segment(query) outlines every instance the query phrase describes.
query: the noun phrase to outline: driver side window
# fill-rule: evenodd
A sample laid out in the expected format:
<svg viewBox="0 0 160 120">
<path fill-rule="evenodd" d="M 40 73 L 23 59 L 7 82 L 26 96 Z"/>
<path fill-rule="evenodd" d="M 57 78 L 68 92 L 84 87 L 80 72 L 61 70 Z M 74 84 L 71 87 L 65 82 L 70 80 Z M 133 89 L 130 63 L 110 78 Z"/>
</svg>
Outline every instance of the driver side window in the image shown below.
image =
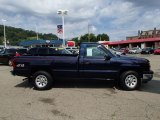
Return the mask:
<svg viewBox="0 0 160 120">
<path fill-rule="evenodd" d="M 106 54 L 102 49 L 96 46 L 88 46 L 86 49 L 86 57 L 104 57 Z"/>
</svg>

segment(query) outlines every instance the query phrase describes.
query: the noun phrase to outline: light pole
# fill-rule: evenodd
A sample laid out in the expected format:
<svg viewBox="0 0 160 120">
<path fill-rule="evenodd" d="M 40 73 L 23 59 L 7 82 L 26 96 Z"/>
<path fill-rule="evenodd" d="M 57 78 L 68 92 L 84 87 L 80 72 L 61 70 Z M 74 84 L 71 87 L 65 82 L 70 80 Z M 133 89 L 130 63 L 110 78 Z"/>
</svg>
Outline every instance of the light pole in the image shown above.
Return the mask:
<svg viewBox="0 0 160 120">
<path fill-rule="evenodd" d="M 65 36 L 64 23 L 64 16 L 67 15 L 68 11 L 69 10 L 58 10 L 57 13 L 62 16 L 62 22 L 63 34 L 63 41 L 62 45 L 65 46 Z"/>
<path fill-rule="evenodd" d="M 92 25 L 88 23 L 88 42 L 92 42 L 90 40 L 90 35 L 92 31 L 91 30 Z"/>
<path fill-rule="evenodd" d="M 2 20 L 4 27 L 4 48 L 6 48 L 6 37 L 5 28 L 5 24 L 6 20 L 4 19 L 2 19 Z"/>
</svg>

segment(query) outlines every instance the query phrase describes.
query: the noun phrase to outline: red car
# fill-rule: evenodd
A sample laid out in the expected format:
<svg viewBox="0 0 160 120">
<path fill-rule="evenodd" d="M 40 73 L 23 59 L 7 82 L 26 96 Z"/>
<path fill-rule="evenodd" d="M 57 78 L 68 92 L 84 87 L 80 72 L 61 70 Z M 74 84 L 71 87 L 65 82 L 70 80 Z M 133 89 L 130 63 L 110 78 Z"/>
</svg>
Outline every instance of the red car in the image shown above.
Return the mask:
<svg viewBox="0 0 160 120">
<path fill-rule="evenodd" d="M 118 51 L 125 53 L 128 53 L 129 49 L 127 48 L 122 48 Z"/>
<path fill-rule="evenodd" d="M 159 48 L 155 50 L 154 49 L 154 54 L 160 54 L 160 48 Z"/>
</svg>

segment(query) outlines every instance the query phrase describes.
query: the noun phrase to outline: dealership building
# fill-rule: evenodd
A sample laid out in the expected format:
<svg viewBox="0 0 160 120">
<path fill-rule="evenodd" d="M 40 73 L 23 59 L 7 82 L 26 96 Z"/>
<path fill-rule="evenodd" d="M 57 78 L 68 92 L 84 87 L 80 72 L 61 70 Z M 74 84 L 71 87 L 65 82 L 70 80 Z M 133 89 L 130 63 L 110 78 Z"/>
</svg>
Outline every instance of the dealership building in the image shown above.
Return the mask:
<svg viewBox="0 0 160 120">
<path fill-rule="evenodd" d="M 126 47 L 130 48 L 137 47 L 143 48 L 147 47 L 158 48 L 160 47 L 160 30 L 157 30 L 155 27 L 153 30 L 143 31 L 138 31 L 138 35 L 136 36 L 132 36 L 126 37 L 126 40 L 116 41 L 113 42 L 109 41 L 104 41 L 100 43 L 102 43 L 108 47 L 109 48 L 113 47 L 116 48 L 122 48 Z"/>
<path fill-rule="evenodd" d="M 118 48 L 129 48 L 138 47 L 142 48 L 149 47 L 156 48 L 160 48 L 160 30 L 159 30 L 155 28 L 153 30 L 143 31 L 138 31 L 138 35 L 134 36 L 130 36 L 126 37 L 126 40 L 114 41 L 98 41 L 103 44 L 109 48 L 113 48 L 111 47 Z M 18 44 L 21 46 L 29 48 L 34 47 L 42 47 L 46 46 L 55 47 L 61 47 L 63 42 L 63 40 L 59 39 L 61 40 L 29 40 L 21 42 Z M 75 46 L 75 42 L 73 41 L 65 41 L 65 45 L 69 47 L 73 47 Z"/>
</svg>

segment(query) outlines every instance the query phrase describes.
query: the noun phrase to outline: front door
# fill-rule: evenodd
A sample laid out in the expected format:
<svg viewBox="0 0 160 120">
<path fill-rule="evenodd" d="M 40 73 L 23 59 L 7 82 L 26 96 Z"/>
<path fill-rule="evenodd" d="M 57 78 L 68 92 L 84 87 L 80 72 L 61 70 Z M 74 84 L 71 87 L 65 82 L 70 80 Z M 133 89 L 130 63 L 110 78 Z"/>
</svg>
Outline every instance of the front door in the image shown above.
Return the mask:
<svg viewBox="0 0 160 120">
<path fill-rule="evenodd" d="M 91 44 L 86 46 L 85 53 L 84 57 L 81 57 L 80 60 L 80 75 L 85 78 L 108 78 L 112 77 L 113 73 L 114 75 L 114 71 L 113 69 L 114 65 L 112 64 L 114 64 L 110 59 L 106 59 L 106 56 L 110 57 L 108 53 L 102 49 L 103 48 L 99 46 L 101 45 L 94 45 Z"/>
</svg>

